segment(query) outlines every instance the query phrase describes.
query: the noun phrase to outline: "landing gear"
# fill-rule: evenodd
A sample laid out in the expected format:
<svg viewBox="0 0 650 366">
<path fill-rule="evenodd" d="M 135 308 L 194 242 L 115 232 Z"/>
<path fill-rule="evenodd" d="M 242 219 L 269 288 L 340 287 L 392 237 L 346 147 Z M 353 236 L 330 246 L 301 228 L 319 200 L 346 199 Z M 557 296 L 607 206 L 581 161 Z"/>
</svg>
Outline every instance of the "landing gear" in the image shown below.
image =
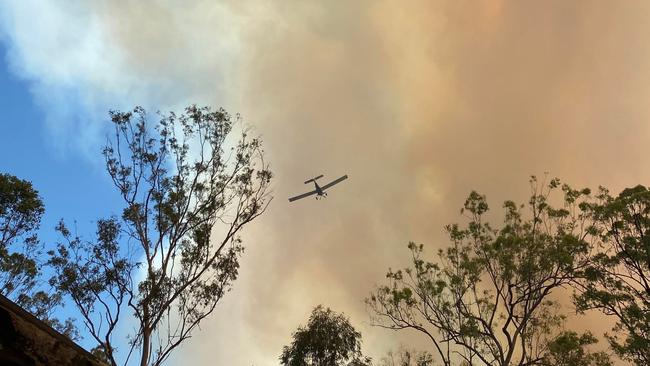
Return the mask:
<svg viewBox="0 0 650 366">
<path fill-rule="evenodd" d="M 316 195 L 315 199 L 318 200 L 322 199 L 326 197 L 327 197 L 327 193 L 323 193 L 319 195 Z"/>
</svg>

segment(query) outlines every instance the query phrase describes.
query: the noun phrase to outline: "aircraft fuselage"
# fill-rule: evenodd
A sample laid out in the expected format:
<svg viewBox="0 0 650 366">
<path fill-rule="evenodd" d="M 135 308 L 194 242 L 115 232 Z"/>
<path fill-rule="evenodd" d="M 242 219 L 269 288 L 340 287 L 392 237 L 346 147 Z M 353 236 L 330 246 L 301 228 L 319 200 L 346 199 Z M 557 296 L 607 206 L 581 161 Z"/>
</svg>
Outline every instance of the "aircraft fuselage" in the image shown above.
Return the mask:
<svg viewBox="0 0 650 366">
<path fill-rule="evenodd" d="M 314 190 L 289 198 L 289 202 L 293 202 L 293 201 L 314 195 L 317 200 L 327 196 L 327 192 L 325 190 L 342 181 L 348 178 L 347 174 L 343 176 L 328 183 L 321 187 L 317 182 L 318 179 L 323 177 L 322 173 L 321 175 L 317 176 L 304 182 L 305 185 L 313 181 L 314 185 Z"/>
<path fill-rule="evenodd" d="M 322 196 L 325 194 L 319 185 L 318 185 L 316 181 L 314 181 L 315 188 L 317 195 Z"/>
</svg>

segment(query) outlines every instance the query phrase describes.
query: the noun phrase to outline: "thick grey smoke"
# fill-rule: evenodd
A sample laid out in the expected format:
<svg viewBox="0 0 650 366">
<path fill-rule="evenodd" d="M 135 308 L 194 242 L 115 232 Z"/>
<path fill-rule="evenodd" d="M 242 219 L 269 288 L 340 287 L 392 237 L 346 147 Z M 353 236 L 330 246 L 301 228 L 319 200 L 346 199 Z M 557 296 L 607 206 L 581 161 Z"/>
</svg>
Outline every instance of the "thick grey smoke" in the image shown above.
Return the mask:
<svg viewBox="0 0 650 366">
<path fill-rule="evenodd" d="M 4 36 L 13 70 L 33 82 L 35 96 L 49 113 L 51 129 L 64 137 L 71 127 L 60 115 L 84 112 L 75 122 L 91 135 L 97 132 L 91 123 L 107 109 L 141 104 L 167 109 L 193 102 L 223 106 L 242 115 L 263 137 L 276 176 L 275 199 L 266 215 L 244 235 L 248 244 L 239 281 L 217 312 L 173 359 L 178 364 L 273 365 L 294 328 L 305 321 L 312 307 L 321 303 L 348 314 L 363 333 L 365 350 L 376 358 L 406 338 L 368 325 L 363 299 L 390 266 L 397 267 L 407 260 L 406 244 L 410 239 L 435 248 L 445 244 L 442 225 L 459 220 L 458 209 L 471 188 L 485 193 L 495 209 L 504 199 L 524 200 L 528 192 L 527 175 L 548 172 L 578 186 L 606 185 L 615 190 L 650 179 L 645 150 L 650 140 L 650 67 L 650 8 L 644 3 L 445 1 L 400 2 L 396 1 L 242 2 L 77 2 L 45 6 L 17 0 L 0 6 Z M 351 179 L 333 189 L 328 200 L 288 203 L 285 198 L 306 188 L 301 181 L 323 172 L 328 178 L 347 173 Z M 44 21 L 34 28 L 33 17 Z"/>
</svg>

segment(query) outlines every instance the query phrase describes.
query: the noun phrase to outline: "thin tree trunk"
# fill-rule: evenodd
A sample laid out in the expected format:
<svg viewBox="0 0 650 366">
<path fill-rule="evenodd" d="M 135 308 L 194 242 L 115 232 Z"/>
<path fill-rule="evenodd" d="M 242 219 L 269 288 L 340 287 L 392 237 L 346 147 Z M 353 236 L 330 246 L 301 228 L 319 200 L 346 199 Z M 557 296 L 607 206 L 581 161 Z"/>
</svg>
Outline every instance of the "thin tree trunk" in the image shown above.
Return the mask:
<svg viewBox="0 0 650 366">
<path fill-rule="evenodd" d="M 142 353 L 140 366 L 147 366 L 148 364 L 149 353 L 150 345 L 150 332 L 146 329 L 143 333 L 142 349 Z"/>
<path fill-rule="evenodd" d="M 148 305 L 145 301 L 143 308 L 143 329 L 142 348 L 142 352 L 140 366 L 148 366 L 149 355 L 151 339 L 151 330 L 149 325 L 150 317 Z"/>
</svg>

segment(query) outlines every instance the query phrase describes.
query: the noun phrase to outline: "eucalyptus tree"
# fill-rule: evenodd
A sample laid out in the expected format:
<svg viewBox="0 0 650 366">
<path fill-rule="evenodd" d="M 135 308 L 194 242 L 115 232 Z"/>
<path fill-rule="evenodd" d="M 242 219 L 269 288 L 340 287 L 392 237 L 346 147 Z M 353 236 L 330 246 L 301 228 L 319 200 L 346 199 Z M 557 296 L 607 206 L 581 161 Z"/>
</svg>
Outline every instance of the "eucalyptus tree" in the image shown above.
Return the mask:
<svg viewBox="0 0 650 366">
<path fill-rule="evenodd" d="M 29 182 L 8 174 L 0 174 L 0 294 L 14 298 L 22 305 L 27 301 L 26 294 L 30 293 L 37 283 L 38 267 L 37 259 L 39 247 L 37 233 L 44 210 L 44 205 L 38 193 Z"/>
<path fill-rule="evenodd" d="M 30 182 L 9 174 L 0 174 L 0 294 L 11 299 L 62 333 L 73 339 L 78 335 L 71 319 L 63 321 L 57 319 L 54 314 L 61 304 L 61 297 L 59 293 L 43 286 L 43 273 L 41 269 L 43 259 L 41 255 L 43 246 L 39 241 L 37 233 L 45 210 L 44 205 L 37 191 Z"/>
<path fill-rule="evenodd" d="M 370 359 L 363 356 L 361 349 L 361 335 L 351 324 L 348 318 L 329 309 L 318 305 L 311 313 L 307 326 L 298 328 L 293 334 L 292 343 L 284 348 L 280 358 L 281 364 L 287 366 L 370 366 Z"/>
<path fill-rule="evenodd" d="M 433 357 L 431 354 L 425 351 L 420 351 L 409 349 L 401 345 L 395 352 L 389 351 L 380 361 L 379 366 L 433 366 L 435 365 Z"/>
<path fill-rule="evenodd" d="M 485 197 L 472 191 L 461 210 L 469 219 L 465 227 L 455 224 L 446 227 L 451 243 L 448 247 L 439 251 L 437 260 L 430 261 L 425 258 L 424 246 L 410 243 L 411 265 L 403 270 L 388 270 L 387 283 L 378 287 L 366 301 L 375 325 L 391 329 L 413 329 L 423 334 L 431 342 L 432 348 L 444 365 L 462 363 L 472 365 L 541 365 L 549 354 L 549 344 L 559 335 L 564 319 L 553 296 L 560 289 L 569 285 L 589 264 L 589 255 L 594 232 L 585 203 L 591 202 L 589 189 L 575 190 L 555 179 L 543 184 L 533 176 L 531 180 L 532 193 L 527 205 L 517 205 L 510 200 L 503 204 L 505 211 L 503 226 L 494 228 L 485 218 L 489 208 Z M 560 208 L 553 207 L 551 194 L 559 190 L 563 192 Z"/>
<path fill-rule="evenodd" d="M 580 311 L 595 309 L 615 318 L 617 322 L 612 333 L 607 335 L 608 341 L 618 356 L 639 365 L 650 365 L 650 189 L 640 185 L 622 191 L 618 196 L 612 197 L 606 189 L 602 188 L 598 194 L 599 202 L 589 206 L 601 240 L 591 266 L 577 283 L 578 293 L 575 303 Z"/>
<path fill-rule="evenodd" d="M 248 136 L 245 129 L 240 133 L 234 131 L 238 120 L 222 109 L 214 111 L 207 107 L 188 106 L 181 114 L 160 115 L 153 126 L 144 109 L 138 107 L 129 112 L 110 112 L 114 133 L 103 150 L 107 171 L 125 205 L 120 216 L 98 220 L 96 238 L 87 241 L 73 233 L 62 221 L 57 228 L 64 239 L 50 254 L 50 263 L 57 275 L 50 282 L 70 297 L 78 309 L 89 334 L 99 345 L 94 351 L 115 366 L 121 356 L 126 364 L 131 357 L 136 357 L 141 365 L 159 365 L 183 342 L 188 339 L 199 324 L 212 313 L 238 276 L 240 257 L 244 249 L 241 233 L 244 227 L 262 214 L 270 201 L 268 190 L 272 175 L 264 158 L 261 141 Z M 132 325 L 134 319 L 136 324 L 129 336 L 128 348 L 118 356 L 116 334 L 119 325 L 126 320 Z"/>
<path fill-rule="evenodd" d="M 566 331 L 561 333 L 549 343 L 547 353 L 542 363 L 543 366 L 612 366 L 613 364 L 608 354 L 604 351 L 594 352 L 589 351 L 588 347 L 598 343 L 598 339 L 589 332 L 580 335 L 572 331 Z"/>
</svg>

